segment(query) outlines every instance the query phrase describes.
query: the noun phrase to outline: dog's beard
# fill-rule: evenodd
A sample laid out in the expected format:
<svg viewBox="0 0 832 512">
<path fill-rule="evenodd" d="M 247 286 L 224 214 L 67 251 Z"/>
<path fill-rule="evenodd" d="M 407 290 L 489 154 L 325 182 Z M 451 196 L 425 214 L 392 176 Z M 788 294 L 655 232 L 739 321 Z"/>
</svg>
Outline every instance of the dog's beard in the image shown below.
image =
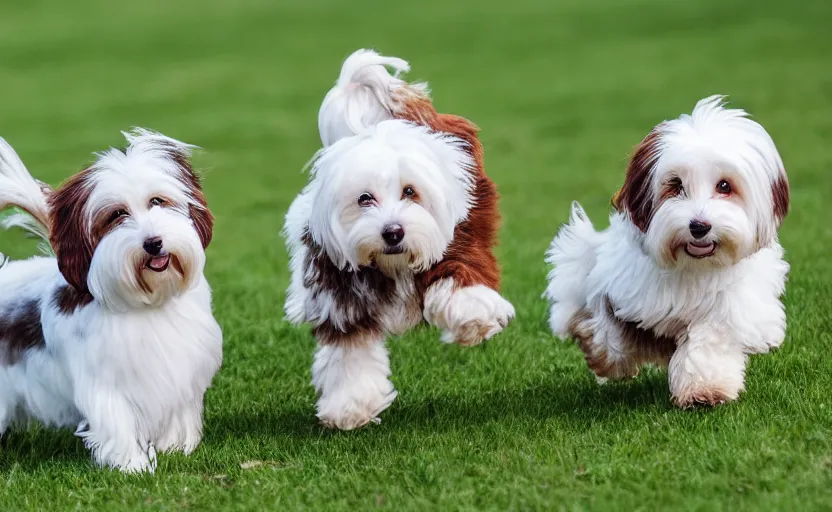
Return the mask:
<svg viewBox="0 0 832 512">
<path fill-rule="evenodd" d="M 156 234 L 165 242 L 161 256 L 152 257 L 142 247 L 144 238 L 136 229 L 120 228 L 107 235 L 99 244 L 93 257 L 88 281 L 92 295 L 111 309 L 118 311 L 147 307 L 160 307 L 169 300 L 190 290 L 196 283 L 204 268 L 205 256 L 200 240 L 188 221 L 184 219 L 180 222 L 172 222 Z"/>
<path fill-rule="evenodd" d="M 387 275 L 397 275 L 403 272 L 419 273 L 427 270 L 442 259 L 450 240 L 444 236 L 440 228 L 427 213 L 410 219 L 402 225 L 406 235 L 399 245 L 392 247 L 386 244 L 381 235 L 384 225 L 376 222 L 358 222 L 350 232 L 347 245 L 353 249 L 357 266 L 375 266 Z"/>
<path fill-rule="evenodd" d="M 710 268 L 731 266 L 756 251 L 755 232 L 748 217 L 741 208 L 734 206 L 716 207 L 707 219 L 712 226 L 711 230 L 703 238 L 695 239 L 690 232 L 690 221 L 696 216 L 681 204 L 663 204 L 651 220 L 645 239 L 645 248 L 660 266 L 667 268 Z"/>
</svg>

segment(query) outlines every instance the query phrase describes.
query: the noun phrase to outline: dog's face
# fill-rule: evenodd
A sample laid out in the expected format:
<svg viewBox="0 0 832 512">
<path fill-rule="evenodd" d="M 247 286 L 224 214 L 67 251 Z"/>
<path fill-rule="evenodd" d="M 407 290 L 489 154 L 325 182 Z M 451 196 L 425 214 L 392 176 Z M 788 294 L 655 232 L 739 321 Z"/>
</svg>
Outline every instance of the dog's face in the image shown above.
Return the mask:
<svg viewBox="0 0 832 512">
<path fill-rule="evenodd" d="M 116 310 L 162 305 L 170 298 L 190 289 L 202 274 L 205 261 L 204 249 L 209 244 L 212 234 L 213 219 L 208 209 L 197 177 L 189 164 L 190 146 L 151 132 L 138 131 L 127 135 L 128 147 L 123 151 L 113 149 L 101 154 L 94 164 L 72 178 L 50 197 L 51 243 L 56 253 L 60 269 L 69 284 L 82 293 L 89 293 L 99 301 Z"/>
<path fill-rule="evenodd" d="M 720 97 L 711 97 L 699 102 L 691 115 L 660 124 L 638 146 L 630 163 L 625 184 L 614 200 L 618 209 L 626 212 L 635 226 L 644 233 L 645 250 L 663 267 L 730 266 L 775 241 L 778 228 L 788 210 L 789 188 L 782 162 L 771 138 L 759 124 L 747 118 L 744 111 L 724 109 Z"/>
<path fill-rule="evenodd" d="M 402 121 L 384 121 L 365 134 L 342 139 L 322 152 L 314 163 L 313 180 L 307 190 L 313 197 L 308 230 L 314 241 L 323 247 L 334 263 L 340 268 L 354 269 L 375 265 L 387 273 L 394 273 L 400 270 L 423 271 L 440 260 L 453 237 L 455 226 L 466 217 L 471 201 L 471 160 L 458 139 L 430 133 L 424 128 Z"/>
</svg>

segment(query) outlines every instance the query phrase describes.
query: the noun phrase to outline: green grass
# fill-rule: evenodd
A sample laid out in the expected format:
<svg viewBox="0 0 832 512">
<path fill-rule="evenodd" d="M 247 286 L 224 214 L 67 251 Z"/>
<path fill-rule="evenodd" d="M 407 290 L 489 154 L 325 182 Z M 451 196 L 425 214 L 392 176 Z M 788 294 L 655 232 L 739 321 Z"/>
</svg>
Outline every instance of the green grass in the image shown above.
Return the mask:
<svg viewBox="0 0 832 512">
<path fill-rule="evenodd" d="M 394 509 L 820 509 L 832 507 L 832 357 L 832 216 L 828 213 L 832 191 L 832 3 L 825 1 L 512 0 L 390 2 L 301 0 L 154 0 L 131 2 L 4 1 L 0 14 L 0 130 L 37 176 L 55 184 L 86 164 L 91 152 L 122 143 L 118 131 L 139 124 L 204 147 L 196 161 L 206 172 L 206 192 L 218 222 L 206 272 L 215 291 L 215 312 L 225 331 L 225 363 L 207 397 L 205 440 L 194 456 L 162 456 L 156 475 L 128 476 L 94 468 L 80 442 L 68 432 L 34 430 L 9 434 L 0 443 L 0 510 L 48 509 Z M 367 45 L 412 61 L 414 78 L 430 80 L 438 108 L 473 118 L 482 128 L 488 171 L 501 187 L 504 221 L 498 253 L 504 268 L 504 291 L 519 315 L 503 335 L 476 349 L 441 345 L 436 331 L 424 327 L 390 342 L 394 379 L 401 396 L 377 425 L 352 433 L 329 433 L 316 424 L 309 370 L 314 342 L 308 330 L 291 327 L 281 319 L 288 262 L 279 233 L 288 204 L 306 181 L 301 168 L 317 148 L 317 108 L 348 52 Z M 789 334 L 782 350 L 751 360 L 747 393 L 736 403 L 710 411 L 679 411 L 670 406 L 665 374 L 649 370 L 633 381 L 596 387 L 576 346 L 553 339 L 546 327 L 544 251 L 576 198 L 601 225 L 612 193 L 621 182 L 628 152 L 658 121 L 689 111 L 698 98 L 724 92 L 763 123 L 777 142 L 792 181 L 792 211 L 780 234 L 792 267 L 787 296 Z M 0 250 L 17 258 L 32 254 L 34 244 L 3 234 Z"/>
</svg>

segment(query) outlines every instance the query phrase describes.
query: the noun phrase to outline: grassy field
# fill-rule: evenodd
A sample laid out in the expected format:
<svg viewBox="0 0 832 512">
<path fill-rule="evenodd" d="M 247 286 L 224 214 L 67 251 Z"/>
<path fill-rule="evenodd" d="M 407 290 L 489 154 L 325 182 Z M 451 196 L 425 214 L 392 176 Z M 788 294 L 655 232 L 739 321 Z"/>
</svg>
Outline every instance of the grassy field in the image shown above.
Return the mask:
<svg viewBox="0 0 832 512">
<path fill-rule="evenodd" d="M 832 228 L 829 199 L 832 192 L 832 3 L 825 1 L 512 0 L 391 2 L 302 0 L 154 0 L 131 2 L 33 0 L 3 3 L 0 10 L 0 130 L 36 175 L 54 184 L 84 166 L 92 152 L 123 142 L 118 131 L 139 124 L 206 148 L 197 157 L 217 224 L 206 270 L 215 292 L 215 312 L 225 331 L 225 363 L 207 397 L 205 440 L 194 456 L 162 456 L 156 475 L 126 476 L 93 467 L 81 443 L 69 433 L 38 430 L 13 433 L 0 440 L 0 510 L 125 509 L 493 509 L 696 510 L 827 509 L 832 507 Z M 314 343 L 308 330 L 290 327 L 281 317 L 288 262 L 279 233 L 287 206 L 306 180 L 300 169 L 318 147 L 317 110 L 345 55 L 362 46 L 410 59 L 414 78 L 430 80 L 438 108 L 467 116 L 481 125 L 488 171 L 501 187 L 504 221 L 498 253 L 504 267 L 504 292 L 519 314 L 507 332 L 480 348 L 441 345 L 436 331 L 424 327 L 390 343 L 398 399 L 378 425 L 353 433 L 331 433 L 316 425 L 309 369 Z M 678 411 L 670 405 L 665 374 L 649 370 L 633 381 L 597 387 L 576 346 L 553 339 L 546 327 L 544 251 L 576 198 L 602 225 L 610 195 L 621 182 L 628 152 L 657 122 L 690 110 L 698 98 L 724 92 L 766 126 L 779 146 L 792 182 L 792 210 L 780 234 L 792 267 L 786 300 L 789 319 L 787 342 L 779 352 L 751 360 L 747 392 L 739 402 L 710 411 Z M 34 244 L 3 234 L 0 250 L 16 258 L 32 254 Z"/>
</svg>

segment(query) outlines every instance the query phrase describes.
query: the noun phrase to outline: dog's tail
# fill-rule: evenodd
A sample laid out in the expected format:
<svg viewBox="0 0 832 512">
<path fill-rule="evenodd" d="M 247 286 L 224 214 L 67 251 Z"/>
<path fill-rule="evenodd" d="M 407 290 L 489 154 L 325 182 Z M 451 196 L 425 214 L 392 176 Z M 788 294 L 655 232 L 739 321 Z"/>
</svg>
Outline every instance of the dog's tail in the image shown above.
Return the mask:
<svg viewBox="0 0 832 512">
<path fill-rule="evenodd" d="M 383 56 L 372 50 L 362 49 L 350 55 L 343 63 L 340 75 L 335 85 L 327 94 L 320 108 L 318 121 L 320 135 L 324 148 L 344 137 L 355 135 L 384 120 L 393 119 L 407 97 L 428 97 L 427 85 L 423 83 L 410 84 L 400 78 L 399 74 L 408 72 L 410 68 L 408 63 L 400 58 Z M 389 73 L 388 68 L 393 69 L 393 74 Z"/>
<path fill-rule="evenodd" d="M 543 296 L 552 303 L 549 322 L 552 332 L 561 337 L 567 337 L 570 320 L 585 306 L 587 296 L 586 281 L 589 274 L 596 262 L 596 250 L 601 242 L 601 234 L 596 232 L 590 220 L 579 203 L 573 201 L 569 223 L 562 227 L 552 242 L 546 254 L 546 262 L 555 266 L 548 275 L 549 284 Z"/>
<path fill-rule="evenodd" d="M 15 151 L 4 139 L 0 137 L 0 211 L 10 207 L 15 209 L 0 217 L 0 226 L 4 229 L 19 228 L 31 235 L 43 240 L 46 244 L 41 250 L 48 250 L 48 244 L 50 223 L 47 202 L 49 187 L 32 177 Z"/>
</svg>

